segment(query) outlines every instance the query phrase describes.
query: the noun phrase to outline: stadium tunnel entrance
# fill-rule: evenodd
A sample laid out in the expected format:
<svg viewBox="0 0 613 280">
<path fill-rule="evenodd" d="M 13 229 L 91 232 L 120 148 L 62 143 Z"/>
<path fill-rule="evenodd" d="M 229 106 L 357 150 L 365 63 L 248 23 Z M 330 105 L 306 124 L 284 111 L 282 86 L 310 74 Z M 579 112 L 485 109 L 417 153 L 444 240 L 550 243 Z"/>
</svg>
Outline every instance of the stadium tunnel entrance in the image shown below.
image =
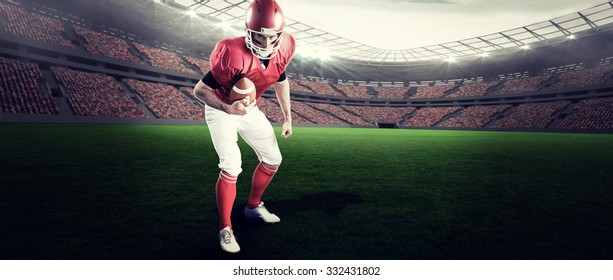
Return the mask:
<svg viewBox="0 0 613 280">
<path fill-rule="evenodd" d="M 397 123 L 385 122 L 376 122 L 378 128 L 398 128 L 398 124 Z"/>
</svg>

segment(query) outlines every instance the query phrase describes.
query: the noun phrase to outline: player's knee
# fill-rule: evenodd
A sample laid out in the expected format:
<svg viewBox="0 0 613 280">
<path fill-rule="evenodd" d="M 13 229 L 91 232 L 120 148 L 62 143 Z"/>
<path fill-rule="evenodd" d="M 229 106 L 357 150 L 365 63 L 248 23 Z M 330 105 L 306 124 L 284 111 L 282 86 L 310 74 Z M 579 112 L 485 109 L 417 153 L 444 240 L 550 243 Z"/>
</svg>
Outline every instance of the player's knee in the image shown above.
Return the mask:
<svg viewBox="0 0 613 280">
<path fill-rule="evenodd" d="M 241 169 L 221 169 L 221 171 L 233 177 L 238 177 L 242 171 Z"/>
<path fill-rule="evenodd" d="M 270 164 L 266 162 L 261 162 L 261 166 L 268 170 L 273 171 L 271 172 L 276 172 L 278 170 L 279 166 L 279 164 L 273 165 L 274 164 Z"/>
<path fill-rule="evenodd" d="M 234 176 L 238 176 L 242 171 L 242 161 L 239 159 L 235 159 L 222 157 L 219 162 L 218 166 L 221 170 Z"/>
<path fill-rule="evenodd" d="M 232 176 L 238 177 L 242 171 L 241 165 L 237 166 L 223 165 L 225 166 L 219 166 L 220 170 Z"/>
<path fill-rule="evenodd" d="M 276 166 L 278 167 L 281 164 L 282 160 L 282 155 L 279 153 L 273 156 L 269 157 L 263 161 L 263 162 L 267 164 L 267 165 Z"/>
</svg>

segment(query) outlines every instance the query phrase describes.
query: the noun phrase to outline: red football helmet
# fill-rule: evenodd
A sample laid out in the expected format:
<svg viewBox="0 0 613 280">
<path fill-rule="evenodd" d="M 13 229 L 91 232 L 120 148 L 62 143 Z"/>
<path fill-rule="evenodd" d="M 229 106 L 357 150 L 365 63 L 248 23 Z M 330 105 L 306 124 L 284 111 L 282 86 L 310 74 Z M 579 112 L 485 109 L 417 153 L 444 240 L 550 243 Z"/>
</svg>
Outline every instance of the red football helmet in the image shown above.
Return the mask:
<svg viewBox="0 0 613 280">
<path fill-rule="evenodd" d="M 283 36 L 283 29 L 285 24 L 284 15 L 282 10 L 275 0 L 254 0 L 247 9 L 246 14 L 246 27 L 247 35 L 245 38 L 246 45 L 257 58 L 262 59 L 269 59 L 275 56 L 282 42 Z M 264 41 L 270 40 L 267 46 Z"/>
</svg>

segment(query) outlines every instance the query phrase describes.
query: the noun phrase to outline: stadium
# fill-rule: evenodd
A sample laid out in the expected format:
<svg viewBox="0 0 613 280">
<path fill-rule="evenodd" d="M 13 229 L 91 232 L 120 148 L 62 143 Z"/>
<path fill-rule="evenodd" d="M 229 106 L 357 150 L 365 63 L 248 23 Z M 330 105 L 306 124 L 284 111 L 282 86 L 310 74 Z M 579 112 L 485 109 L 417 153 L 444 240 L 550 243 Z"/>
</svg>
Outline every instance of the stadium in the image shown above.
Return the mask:
<svg viewBox="0 0 613 280">
<path fill-rule="evenodd" d="M 121 1 L 0 0 L 0 112 L 1 142 L 0 253 L 3 259 L 178 259 L 401 260 L 430 259 L 612 259 L 613 181 L 613 36 L 613 2 L 606 2 L 544 21 L 460 40 L 447 41 L 443 33 L 439 43 L 403 49 L 380 49 L 289 18 L 286 30 L 296 38 L 298 52 L 287 70 L 291 88 L 291 105 L 295 132 L 292 138 L 278 140 L 285 160 L 265 197 L 268 205 L 283 216 L 284 222 L 270 227 L 233 216 L 244 248 L 238 256 L 221 253 L 215 238 L 217 216 L 213 184 L 220 171 L 205 121 L 204 104 L 191 94 L 195 84 L 210 70 L 209 56 L 219 39 L 240 35 L 247 1 L 147 0 Z M 278 132 L 283 116 L 273 90 L 268 90 L 258 104 Z M 247 174 L 238 180 L 237 214 L 250 191 Z M 257 158 L 242 141 L 244 170 L 254 170 Z"/>
</svg>

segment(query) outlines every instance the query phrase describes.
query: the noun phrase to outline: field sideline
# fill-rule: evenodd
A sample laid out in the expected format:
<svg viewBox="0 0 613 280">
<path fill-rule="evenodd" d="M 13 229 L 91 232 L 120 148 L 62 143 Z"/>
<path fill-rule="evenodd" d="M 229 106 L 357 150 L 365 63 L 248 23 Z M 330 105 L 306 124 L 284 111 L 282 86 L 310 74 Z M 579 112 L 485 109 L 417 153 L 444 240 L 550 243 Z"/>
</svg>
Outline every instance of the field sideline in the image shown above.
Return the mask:
<svg viewBox="0 0 613 280">
<path fill-rule="evenodd" d="M 258 158 L 241 139 L 244 171 L 238 182 L 238 194 L 233 215 L 234 227 L 242 252 L 232 256 L 222 253 L 216 241 L 217 225 L 214 184 L 218 174 L 217 161 L 206 126 L 69 124 L 0 124 L 0 252 L 3 259 L 285 259 L 293 260 L 340 259 L 613 259 L 613 189 L 613 135 L 587 134 L 337 128 L 295 127 L 292 138 L 278 140 L 285 160 L 263 199 L 268 209 L 282 217 L 281 224 L 267 225 L 245 221 L 242 217 L 242 208 L 248 197 L 251 177 Z"/>
</svg>

